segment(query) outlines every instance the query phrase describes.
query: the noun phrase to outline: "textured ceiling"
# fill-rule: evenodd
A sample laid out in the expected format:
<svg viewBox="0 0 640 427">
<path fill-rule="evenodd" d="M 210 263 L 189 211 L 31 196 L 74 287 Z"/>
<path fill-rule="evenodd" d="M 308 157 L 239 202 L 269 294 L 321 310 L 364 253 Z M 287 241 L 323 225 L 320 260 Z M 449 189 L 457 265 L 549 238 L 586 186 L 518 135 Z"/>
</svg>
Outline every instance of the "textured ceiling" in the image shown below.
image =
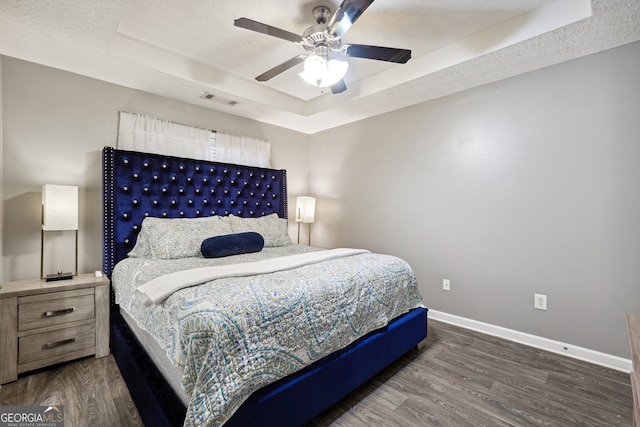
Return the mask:
<svg viewBox="0 0 640 427">
<path fill-rule="evenodd" d="M 314 23 L 311 13 L 314 6 L 324 4 L 335 10 L 341 1 L 280 0 L 276 2 L 240 0 L 226 2 L 169 0 L 1 0 L 0 5 L 0 54 L 38 63 L 214 109 L 308 133 L 316 132 L 603 50 L 640 40 L 640 0 L 376 0 L 343 37 L 343 42 L 412 49 L 412 58 L 406 65 L 349 57 L 350 69 L 345 79 L 348 89 L 338 96 L 304 83 L 297 74 L 302 68 L 293 68 L 266 82 L 255 82 L 255 76 L 304 51 L 302 47 L 291 42 L 238 28 L 233 25 L 234 18 L 246 17 L 298 34 Z M 200 99 L 205 91 L 217 95 L 211 100 Z M 238 103 L 227 106 L 228 99 Z"/>
</svg>

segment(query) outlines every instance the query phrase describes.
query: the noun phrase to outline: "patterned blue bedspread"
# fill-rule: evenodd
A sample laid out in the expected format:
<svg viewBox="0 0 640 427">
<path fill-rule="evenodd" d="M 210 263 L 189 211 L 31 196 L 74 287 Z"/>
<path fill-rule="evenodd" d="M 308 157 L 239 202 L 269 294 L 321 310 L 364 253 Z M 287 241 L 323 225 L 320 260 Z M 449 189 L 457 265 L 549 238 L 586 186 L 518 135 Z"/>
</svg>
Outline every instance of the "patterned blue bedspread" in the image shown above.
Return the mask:
<svg viewBox="0 0 640 427">
<path fill-rule="evenodd" d="M 158 276 L 181 270 L 225 263 L 240 263 L 313 250 L 298 244 L 274 248 L 264 248 L 261 252 L 216 259 L 190 258 L 171 260 L 128 258 L 120 262 L 113 271 L 113 282 L 117 303 L 160 343 L 173 363 L 184 369 L 182 387 L 190 397 L 185 426 L 218 426 L 223 424 L 254 391 L 303 368 L 358 339 L 368 333 L 384 326 L 392 319 L 414 308 L 423 306 L 414 274 L 406 262 L 394 256 L 366 253 L 305 266 L 300 268 L 255 276 L 220 279 L 178 291 L 158 305 L 146 306 L 137 299 L 135 288 Z"/>
</svg>

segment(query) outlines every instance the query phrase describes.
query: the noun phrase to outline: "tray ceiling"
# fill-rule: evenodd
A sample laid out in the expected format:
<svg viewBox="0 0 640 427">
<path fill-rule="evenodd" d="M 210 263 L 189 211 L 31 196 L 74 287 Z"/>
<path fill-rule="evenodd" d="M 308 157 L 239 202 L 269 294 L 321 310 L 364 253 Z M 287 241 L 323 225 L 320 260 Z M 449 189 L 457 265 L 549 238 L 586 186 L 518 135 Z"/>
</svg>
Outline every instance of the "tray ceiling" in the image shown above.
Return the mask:
<svg viewBox="0 0 640 427">
<path fill-rule="evenodd" d="M 0 54 L 38 63 L 175 99 L 307 133 L 313 133 L 610 48 L 640 40 L 640 2 L 617 0 L 435 0 L 376 0 L 342 38 L 345 43 L 368 44 L 410 49 L 413 57 L 406 65 L 348 57 L 350 67 L 345 79 L 348 89 L 340 95 L 308 85 L 297 75 L 303 68 L 299 65 L 266 82 L 254 81 L 256 76 L 290 58 L 304 52 L 303 47 L 287 41 L 234 27 L 234 19 L 245 17 L 298 34 L 313 24 L 312 8 L 323 4 L 335 11 L 339 1 L 282 0 L 277 2 L 242 0 L 228 2 L 165 0 L 61 0 L 54 2 L 6 0 L 0 4 Z"/>
</svg>

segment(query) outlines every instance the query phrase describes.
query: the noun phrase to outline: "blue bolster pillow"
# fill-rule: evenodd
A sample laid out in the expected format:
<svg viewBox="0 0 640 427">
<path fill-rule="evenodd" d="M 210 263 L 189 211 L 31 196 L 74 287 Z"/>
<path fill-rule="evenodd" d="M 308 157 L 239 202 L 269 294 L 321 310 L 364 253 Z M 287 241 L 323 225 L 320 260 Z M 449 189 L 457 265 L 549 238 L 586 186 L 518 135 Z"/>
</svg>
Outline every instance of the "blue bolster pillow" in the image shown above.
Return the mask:
<svg viewBox="0 0 640 427">
<path fill-rule="evenodd" d="M 230 234 L 211 237 L 204 240 L 201 245 L 201 253 L 206 258 L 215 258 L 261 251 L 264 246 L 264 240 L 263 236 L 255 232 L 241 232 L 243 233 Z"/>
</svg>

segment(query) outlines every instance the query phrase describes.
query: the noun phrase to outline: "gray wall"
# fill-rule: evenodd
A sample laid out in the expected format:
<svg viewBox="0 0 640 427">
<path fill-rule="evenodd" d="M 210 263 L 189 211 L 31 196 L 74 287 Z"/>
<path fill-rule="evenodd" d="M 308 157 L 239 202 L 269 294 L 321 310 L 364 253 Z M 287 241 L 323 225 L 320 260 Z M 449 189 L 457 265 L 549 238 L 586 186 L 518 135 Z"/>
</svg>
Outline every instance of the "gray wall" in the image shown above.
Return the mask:
<svg viewBox="0 0 640 427">
<path fill-rule="evenodd" d="M 5 281 L 38 278 L 40 269 L 40 222 L 41 188 L 44 183 L 55 184 L 76 185 L 80 187 L 80 221 L 79 244 L 80 272 L 91 272 L 101 268 L 102 203 L 101 198 L 101 149 L 105 146 L 116 146 L 118 111 L 132 111 L 156 116 L 182 123 L 265 139 L 271 142 L 272 167 L 288 169 L 290 195 L 294 197 L 308 192 L 308 136 L 304 134 L 134 90 L 66 72 L 3 56 L 2 71 L 4 118 L 4 148 L 3 152 L 4 194 L 3 261 Z M 291 224 L 291 236 L 295 237 L 295 224 Z M 291 207 L 291 218 L 295 208 Z"/>
<path fill-rule="evenodd" d="M 6 57 L 2 61 L 4 120 L 4 263 L 6 280 L 37 277 L 39 266 L 39 220 L 40 190 L 43 183 L 75 184 L 81 186 L 81 271 L 92 271 L 100 267 L 101 251 L 100 148 L 115 143 L 118 110 L 142 112 L 182 122 L 271 140 L 274 167 L 288 169 L 291 197 L 310 193 L 318 198 L 316 221 L 312 229 L 314 245 L 363 247 L 404 257 L 414 266 L 427 307 L 628 358 L 624 312 L 640 312 L 640 236 L 639 145 L 640 123 L 640 44 L 637 43 L 325 132 L 309 136 Z M 535 292 L 549 295 L 549 310 L 545 312 L 532 309 Z M 444 293 L 441 279 L 451 278 L 452 290 Z"/>
<path fill-rule="evenodd" d="M 398 255 L 409 261 L 415 269 L 426 305 L 433 309 L 623 357 L 629 357 L 624 315 L 640 309 L 640 43 L 636 43 L 314 135 L 310 144 L 310 192 L 318 198 L 317 222 L 313 227 L 313 242 L 325 247 L 356 246 Z M 533 293 L 548 294 L 548 311 L 533 310 Z M 451 279 L 451 292 L 442 291 L 442 278 Z"/>
</svg>

